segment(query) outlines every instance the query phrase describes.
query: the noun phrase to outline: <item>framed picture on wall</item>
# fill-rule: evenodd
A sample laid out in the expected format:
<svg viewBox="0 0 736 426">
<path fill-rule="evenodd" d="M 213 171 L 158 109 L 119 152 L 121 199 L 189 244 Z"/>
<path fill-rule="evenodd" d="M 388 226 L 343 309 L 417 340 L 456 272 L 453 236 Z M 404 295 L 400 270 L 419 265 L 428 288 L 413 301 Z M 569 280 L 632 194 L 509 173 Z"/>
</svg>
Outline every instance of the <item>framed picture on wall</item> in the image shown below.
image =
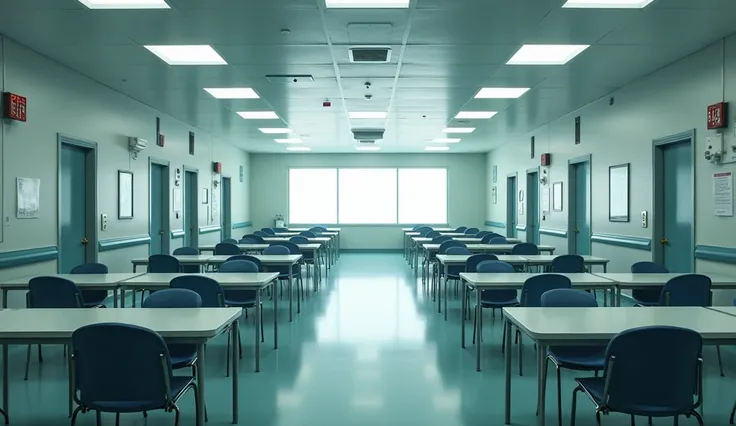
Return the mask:
<svg viewBox="0 0 736 426">
<path fill-rule="evenodd" d="M 629 222 L 629 174 L 630 164 L 626 163 L 609 167 L 609 221 L 614 222 Z"/>
<path fill-rule="evenodd" d="M 133 219 L 134 215 L 134 176 L 132 172 L 123 170 L 118 170 L 118 219 Z"/>
<path fill-rule="evenodd" d="M 560 180 L 560 182 L 554 182 L 552 185 L 552 197 L 553 211 L 559 212 L 563 211 L 563 184 Z"/>
<path fill-rule="evenodd" d="M 202 199 L 201 203 L 204 204 L 208 204 L 209 200 L 208 194 L 208 188 L 202 188 L 202 194 L 201 199 Z"/>
</svg>

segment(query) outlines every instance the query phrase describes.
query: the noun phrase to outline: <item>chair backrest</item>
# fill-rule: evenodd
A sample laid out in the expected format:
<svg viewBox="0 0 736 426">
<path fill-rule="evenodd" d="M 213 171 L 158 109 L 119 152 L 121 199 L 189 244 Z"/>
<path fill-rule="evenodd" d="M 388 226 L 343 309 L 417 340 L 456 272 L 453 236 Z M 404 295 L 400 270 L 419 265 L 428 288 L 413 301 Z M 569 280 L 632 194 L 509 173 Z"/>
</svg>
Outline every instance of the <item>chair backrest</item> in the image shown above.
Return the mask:
<svg viewBox="0 0 736 426">
<path fill-rule="evenodd" d="M 481 243 L 484 244 L 490 244 L 490 241 L 494 239 L 492 238 L 502 237 L 503 239 L 503 237 L 495 233 L 490 232 L 482 237 L 481 238 Z"/>
<path fill-rule="evenodd" d="M 616 411 L 627 413 L 636 413 L 642 407 L 665 407 L 671 416 L 687 413 L 700 403 L 702 392 L 702 362 L 701 358 L 703 341 L 699 333 L 689 329 L 666 326 L 649 326 L 626 330 L 620 333 L 609 342 L 606 350 L 603 376 L 607 385 L 607 392 L 602 395 L 606 406 Z M 697 401 L 692 398 L 695 392 L 698 396 Z"/>
<path fill-rule="evenodd" d="M 288 228 L 286 228 L 280 227 L 282 228 L 276 227 L 278 228 L 271 228 L 273 229 L 275 233 L 281 233 L 288 232 Z"/>
<path fill-rule="evenodd" d="M 299 254 L 302 252 L 301 251 L 297 244 L 294 243 L 289 241 L 283 241 L 276 243 L 271 244 L 273 245 L 278 245 L 286 247 L 289 251 L 288 255 L 289 254 Z"/>
<path fill-rule="evenodd" d="M 309 241 L 307 237 L 303 236 L 294 236 L 290 238 L 289 237 L 289 242 L 293 243 L 294 244 L 309 244 Z"/>
<path fill-rule="evenodd" d="M 646 261 L 643 261 L 632 264 L 630 268 L 631 273 L 668 273 L 667 268 L 660 264 L 654 262 Z"/>
<path fill-rule="evenodd" d="M 240 249 L 237 245 L 230 243 L 223 243 L 216 244 L 214 251 L 214 255 L 236 255 L 241 253 Z"/>
<path fill-rule="evenodd" d="M 275 235 L 275 231 L 271 228 L 262 228 L 261 231 L 266 233 L 267 234 L 271 235 Z"/>
<path fill-rule="evenodd" d="M 486 260 L 479 263 L 476 268 L 478 273 L 509 273 L 514 272 L 513 266 L 507 263 L 501 261 L 495 260 Z M 515 289 L 511 291 L 515 293 Z"/>
<path fill-rule="evenodd" d="M 239 242 L 239 244 L 265 244 L 260 242 L 249 237 L 250 238 L 242 238 Z"/>
<path fill-rule="evenodd" d="M 262 236 L 254 234 L 247 234 L 242 237 L 241 242 L 246 239 L 250 239 L 254 241 L 259 244 L 261 244 L 265 243 Z"/>
<path fill-rule="evenodd" d="M 445 254 L 450 255 L 469 255 L 471 254 L 470 250 L 465 247 L 455 246 L 457 247 L 449 247 L 445 252 Z"/>
<path fill-rule="evenodd" d="M 181 266 L 178 260 L 174 257 L 170 255 L 162 254 L 155 254 L 150 256 L 149 257 L 148 272 L 153 273 L 178 273 L 182 271 Z"/>
<path fill-rule="evenodd" d="M 289 248 L 279 244 L 275 244 L 270 246 L 263 250 L 263 254 L 266 255 L 287 255 L 291 254 L 290 250 Z"/>
<path fill-rule="evenodd" d="M 196 292 L 202 298 L 202 307 L 224 307 L 224 298 L 223 291 L 218 282 L 211 278 L 195 274 L 179 276 L 170 281 L 170 288 L 187 289 Z"/>
<path fill-rule="evenodd" d="M 423 236 L 427 234 L 429 232 L 433 231 L 433 228 L 428 226 L 422 226 L 418 228 L 415 231 L 420 233 L 421 236 Z"/>
<path fill-rule="evenodd" d="M 318 231 L 323 232 L 327 232 L 328 229 L 327 226 L 323 225 L 316 225 L 312 228 L 316 228 Z"/>
<path fill-rule="evenodd" d="M 72 352 L 73 373 L 74 399 L 78 404 L 91 409 L 104 409 L 107 405 L 100 402 L 128 403 L 141 410 L 145 411 L 163 407 L 170 403 L 172 396 L 169 384 L 173 376 L 169 352 L 164 340 L 152 330 L 128 324 L 114 323 L 99 323 L 78 328 L 72 335 Z"/>
<path fill-rule="evenodd" d="M 420 228 L 426 225 L 421 224 L 417 224 L 412 227 L 412 230 L 415 231 Z"/>
<path fill-rule="evenodd" d="M 309 231 L 315 234 L 319 234 L 326 231 L 326 228 L 323 228 L 318 226 L 314 226 L 310 228 L 309 227 Z"/>
<path fill-rule="evenodd" d="M 81 292 L 73 281 L 63 278 L 51 276 L 42 276 L 33 278 L 29 282 L 29 287 L 28 300 L 30 308 L 81 308 L 83 305 L 83 297 Z"/>
<path fill-rule="evenodd" d="M 508 244 L 508 242 L 505 237 L 494 237 L 490 238 L 487 244 Z"/>
<path fill-rule="evenodd" d="M 254 230 L 253 235 L 259 236 L 263 238 L 264 237 L 269 237 L 270 235 L 265 232 L 261 231 L 255 231 Z"/>
<path fill-rule="evenodd" d="M 427 238 L 433 238 L 438 237 L 441 235 L 438 231 L 434 231 L 434 230 L 429 232 L 424 236 Z"/>
<path fill-rule="evenodd" d="M 242 260 L 251 262 L 257 265 L 258 269 L 258 271 L 263 271 L 263 267 L 261 261 L 257 257 L 249 255 L 244 255 L 240 255 L 232 256 L 227 259 L 227 262 L 238 260 Z"/>
<path fill-rule="evenodd" d="M 671 278 L 663 287 L 660 295 L 659 306 L 711 306 L 711 280 L 708 276 L 697 274 L 687 274 Z"/>
<path fill-rule="evenodd" d="M 512 249 L 511 254 L 518 255 L 538 255 L 539 253 L 538 247 L 534 244 L 530 243 L 521 243 L 515 245 Z"/>
<path fill-rule="evenodd" d="M 558 288 L 547 291 L 541 295 L 541 307 L 599 307 L 594 295 L 581 289 L 564 288 Z"/>
<path fill-rule="evenodd" d="M 86 264 L 81 264 L 74 267 L 70 272 L 72 274 L 108 274 L 108 268 L 106 265 L 99 263 L 84 263 Z"/>
<path fill-rule="evenodd" d="M 464 233 L 468 228 L 464 226 L 460 226 L 453 231 L 456 233 Z"/>
<path fill-rule="evenodd" d="M 451 241 L 452 239 L 452 237 L 448 236 L 436 236 L 438 237 L 434 237 L 431 242 L 434 244 L 441 244 L 447 241 Z"/>
<path fill-rule="evenodd" d="M 440 244 L 439 250 L 439 254 L 446 254 L 447 249 L 451 247 L 466 247 L 466 245 L 462 242 L 454 240 L 450 240 L 444 242 Z"/>
<path fill-rule="evenodd" d="M 481 262 L 488 261 L 493 261 L 498 260 L 497 256 L 492 254 L 488 254 L 482 253 L 484 254 L 476 254 L 469 257 L 466 262 L 466 272 L 477 272 L 477 267 Z"/>
<path fill-rule="evenodd" d="M 174 250 L 173 253 L 174 256 L 179 255 L 196 255 L 200 254 L 197 248 L 185 246 L 184 247 L 180 247 Z"/>
<path fill-rule="evenodd" d="M 202 306 L 202 300 L 200 295 L 192 290 L 181 288 L 170 288 L 154 292 L 144 299 L 141 308 L 197 308 Z"/>
<path fill-rule="evenodd" d="M 237 246 L 238 242 L 237 239 L 229 238 L 221 241 L 221 243 L 225 243 L 236 244 Z"/>
<path fill-rule="evenodd" d="M 543 294 L 547 291 L 560 288 L 569 289 L 572 285 L 570 279 L 563 275 L 553 274 L 541 274 L 528 278 L 525 282 L 522 287 L 521 293 L 520 306 L 525 307 L 541 307 L 541 299 Z"/>
<path fill-rule="evenodd" d="M 218 272 L 225 273 L 255 273 L 259 272 L 259 267 L 256 263 L 246 260 L 229 260 L 224 263 L 218 268 Z"/>
<path fill-rule="evenodd" d="M 314 238 L 317 236 L 315 232 L 309 231 L 303 231 L 299 233 L 299 235 L 308 238 Z"/>
<path fill-rule="evenodd" d="M 585 272 L 585 266 L 584 259 L 582 256 L 574 254 L 567 254 L 555 257 L 552 261 L 551 266 L 553 272 L 562 273 L 578 273 Z"/>
<path fill-rule="evenodd" d="M 482 238 L 491 233 L 488 231 L 480 231 L 475 234 L 476 239 L 477 238 Z"/>
<path fill-rule="evenodd" d="M 479 228 L 469 228 L 464 231 L 464 234 L 469 235 L 475 235 L 479 232 L 480 232 Z"/>
</svg>

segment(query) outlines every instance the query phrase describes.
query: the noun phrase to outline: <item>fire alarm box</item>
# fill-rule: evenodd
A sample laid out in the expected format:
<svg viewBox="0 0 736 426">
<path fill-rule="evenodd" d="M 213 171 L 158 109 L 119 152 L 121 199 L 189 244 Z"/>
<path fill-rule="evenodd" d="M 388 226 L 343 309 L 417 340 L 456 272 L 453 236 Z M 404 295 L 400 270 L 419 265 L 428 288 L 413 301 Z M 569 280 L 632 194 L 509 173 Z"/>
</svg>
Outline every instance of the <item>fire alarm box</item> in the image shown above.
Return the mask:
<svg viewBox="0 0 736 426">
<path fill-rule="evenodd" d="M 549 153 L 543 153 L 545 154 L 541 154 L 541 166 L 549 166 L 551 163 L 551 154 Z"/>
<path fill-rule="evenodd" d="M 213 165 L 213 169 L 214 173 L 218 173 L 218 174 L 222 172 L 222 164 L 219 162 L 214 162 Z"/>
<path fill-rule="evenodd" d="M 707 129 L 718 129 L 727 127 L 728 103 L 724 102 L 719 102 L 721 103 L 714 104 L 707 107 Z"/>
<path fill-rule="evenodd" d="M 26 122 L 27 120 L 27 98 L 16 94 L 6 92 L 2 94 L 3 107 L 2 105 L 3 118 L 5 118 L 17 121 Z"/>
</svg>

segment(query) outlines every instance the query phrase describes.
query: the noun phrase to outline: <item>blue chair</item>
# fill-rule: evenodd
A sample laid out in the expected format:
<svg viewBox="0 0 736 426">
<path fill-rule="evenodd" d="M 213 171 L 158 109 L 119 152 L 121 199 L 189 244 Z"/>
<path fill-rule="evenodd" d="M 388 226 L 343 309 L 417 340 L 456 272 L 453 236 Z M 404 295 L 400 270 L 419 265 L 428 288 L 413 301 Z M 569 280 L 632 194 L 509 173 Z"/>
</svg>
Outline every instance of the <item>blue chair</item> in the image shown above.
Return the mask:
<svg viewBox="0 0 736 426">
<path fill-rule="evenodd" d="M 508 242 L 505 237 L 492 237 L 494 238 L 490 238 L 487 244 L 508 244 Z"/>
<path fill-rule="evenodd" d="M 225 305 L 229 306 L 242 308 L 245 312 L 246 320 L 248 317 L 248 309 L 256 306 L 256 290 L 224 290 Z M 223 273 L 258 273 L 260 270 L 260 261 L 256 263 L 249 260 L 229 260 L 221 265 L 218 272 Z M 260 315 L 261 319 L 260 323 L 261 329 L 261 340 L 264 341 L 263 322 L 263 312 L 261 308 Z M 242 359 L 242 346 L 240 349 L 240 355 Z"/>
<path fill-rule="evenodd" d="M 465 236 L 466 235 L 475 235 L 479 233 L 481 231 L 477 228 L 469 228 L 464 231 Z"/>
<path fill-rule="evenodd" d="M 235 239 L 232 238 L 222 239 L 221 243 L 225 243 L 236 244 L 239 242 Z"/>
<path fill-rule="evenodd" d="M 175 411 L 175 426 L 179 426 L 180 414 L 177 401 L 192 388 L 195 392 L 195 407 L 196 405 L 196 384 L 193 376 L 174 376 L 169 352 L 163 338 L 152 330 L 131 325 L 115 323 L 99 323 L 78 328 L 72 335 L 72 343 L 74 350 L 72 357 L 72 387 L 75 391 L 73 397 L 78 405 L 73 412 L 71 424 L 75 425 L 80 412 L 97 411 L 100 425 L 100 413 L 106 412 L 117 414 L 163 410 L 167 412 Z"/>
<path fill-rule="evenodd" d="M 94 308 L 103 306 L 104 302 L 108 296 L 108 290 L 81 290 L 82 294 L 83 302 L 84 307 Z M 99 263 L 86 263 L 73 267 L 69 274 L 108 274 L 108 268 L 106 265 Z"/>
<path fill-rule="evenodd" d="M 299 233 L 299 236 L 302 236 L 308 238 L 315 238 L 316 236 L 316 234 L 314 232 L 310 231 L 303 231 Z"/>
<path fill-rule="evenodd" d="M 243 240 L 249 239 L 253 241 L 258 244 L 264 244 L 265 242 L 262 236 L 254 234 L 245 234 L 241 239 L 241 244 Z"/>
<path fill-rule="evenodd" d="M 258 268 L 257 272 L 261 272 L 264 271 L 261 261 L 257 257 L 249 255 L 244 255 L 240 254 L 242 255 L 237 255 L 229 257 L 226 261 L 243 260 L 248 261 L 254 263 Z"/>
<path fill-rule="evenodd" d="M 521 243 L 515 245 L 512 250 L 510 254 L 517 255 L 538 255 L 539 253 L 538 247 L 532 243 Z"/>
<path fill-rule="evenodd" d="M 262 231 L 257 231 L 253 232 L 253 235 L 259 236 L 263 238 L 265 237 L 269 237 L 271 236 L 267 233 Z"/>
<path fill-rule="evenodd" d="M 615 412 L 626 414 L 633 416 L 664 417 L 674 417 L 677 425 L 677 416 L 695 417 L 699 425 L 703 426 L 703 420 L 696 410 L 702 403 L 702 337 L 695 331 L 677 327 L 661 326 L 638 327 L 621 332 L 610 341 L 606 349 L 603 377 L 576 378 L 577 386 L 573 392 L 571 415 L 571 426 L 575 425 L 577 393 L 584 392 L 595 406 L 596 421 L 600 426 L 600 415 Z M 693 393 L 698 396 L 694 402 Z"/>
<path fill-rule="evenodd" d="M 306 266 L 307 270 L 307 279 L 310 275 L 310 265 L 314 267 L 315 263 L 314 255 L 311 251 L 303 252 L 303 262 Z M 299 235 L 301 236 L 295 236 L 290 238 L 289 242 L 297 245 L 306 244 L 310 243 L 307 237 Z M 316 267 L 315 272 L 316 274 Z"/>
<path fill-rule="evenodd" d="M 594 371 L 597 377 L 598 371 L 603 370 L 604 364 L 605 346 L 561 346 L 559 347 L 549 347 L 547 361 L 552 361 L 556 368 L 558 400 L 558 424 L 562 426 L 561 372 L 562 368 L 578 371 Z M 543 294 L 541 300 L 542 307 L 599 307 L 595 297 L 586 291 L 574 289 L 563 289 L 549 290 Z M 542 374 L 546 382 L 546 364 Z"/>
<path fill-rule="evenodd" d="M 284 241 L 280 242 L 271 244 L 274 245 L 280 245 L 289 248 L 289 254 L 296 255 L 302 254 L 302 259 L 300 263 L 293 265 L 292 271 L 294 275 L 298 281 L 298 286 L 302 286 L 303 284 L 302 280 L 301 267 L 304 261 L 304 257 L 301 250 L 298 245 L 292 242 L 288 241 Z"/>
<path fill-rule="evenodd" d="M 439 237 L 441 234 L 437 231 L 433 231 L 435 230 L 428 232 L 425 237 L 428 238 L 432 238 Z"/>
<path fill-rule="evenodd" d="M 269 272 L 278 272 L 278 279 L 280 283 L 280 296 L 283 296 L 283 284 L 288 281 L 290 277 L 294 278 L 294 268 L 283 266 L 273 266 L 269 268 Z M 280 243 L 276 243 L 266 248 L 263 252 L 264 255 L 287 255 L 292 254 L 290 249 Z M 301 274 L 299 274 L 295 277 L 299 280 Z M 296 268 L 299 265 L 295 265 Z"/>
<path fill-rule="evenodd" d="M 180 247 L 174 250 L 173 254 L 174 256 L 191 255 L 199 255 L 199 251 L 196 248 L 184 246 L 185 247 Z M 200 273 L 200 266 L 196 265 L 181 265 L 182 272 L 189 273 Z"/>
<path fill-rule="evenodd" d="M 447 250 L 452 247 L 460 247 L 467 248 L 466 244 L 462 242 L 450 239 L 441 243 L 439 247 L 438 254 L 447 254 Z M 444 272 L 439 266 L 438 262 L 434 259 L 429 259 L 426 261 L 430 262 L 434 261 L 433 266 L 433 271 L 432 280 L 434 286 L 434 279 L 435 275 L 438 275 L 438 284 L 442 277 Z M 460 273 L 464 271 L 464 267 L 463 269 Z"/>
<path fill-rule="evenodd" d="M 318 235 L 322 233 L 322 232 L 326 232 L 326 228 L 318 226 L 314 226 L 314 227 L 309 228 L 309 231 L 315 233 L 313 234 Z"/>
<path fill-rule="evenodd" d="M 267 233 L 265 234 L 273 235 L 271 236 L 275 235 L 275 231 L 271 228 L 262 228 L 261 231 Z"/>
<path fill-rule="evenodd" d="M 568 254 L 555 257 L 552 261 L 551 266 L 551 271 L 557 273 L 581 273 L 586 271 L 584 260 L 582 256 L 574 254 Z"/>
<path fill-rule="evenodd" d="M 497 290 L 483 290 L 480 296 L 481 309 L 492 309 L 492 312 L 495 316 L 495 309 L 501 309 L 504 307 L 518 306 L 519 302 L 517 296 L 517 291 L 514 289 L 499 289 Z M 514 273 L 514 268 L 510 264 L 496 260 L 485 260 L 476 265 L 476 272 L 481 273 Z M 474 317 L 473 334 L 473 341 L 474 345 L 477 331 L 479 318 Z M 504 336 L 502 341 L 505 345 L 505 326 L 504 328 Z"/>
<path fill-rule="evenodd" d="M 657 287 L 651 287 L 644 289 L 632 289 L 631 295 L 637 305 L 644 306 L 654 306 L 658 305 L 663 285 Z M 642 261 L 633 264 L 630 268 L 631 273 L 669 273 L 669 271 L 663 266 L 654 262 Z"/>
<path fill-rule="evenodd" d="M 497 256 L 492 254 L 483 253 L 481 254 L 475 254 L 470 256 L 467 260 L 465 264 L 465 272 L 477 272 L 477 267 L 481 262 L 485 261 L 498 260 Z M 472 288 L 466 292 L 466 297 L 465 303 L 468 310 L 468 313 L 465 318 L 469 318 L 469 314 L 470 306 L 469 302 L 470 298 L 470 294 L 476 289 Z"/>
<path fill-rule="evenodd" d="M 313 227 L 313 228 L 320 232 L 327 232 L 328 230 L 327 226 L 323 225 L 317 225 Z"/>
<path fill-rule="evenodd" d="M 214 251 L 214 255 L 237 255 L 241 253 L 240 248 L 236 244 L 232 243 L 227 243 L 223 242 L 216 245 Z"/>
<path fill-rule="evenodd" d="M 453 240 L 453 238 L 449 236 L 440 236 L 442 235 L 434 237 L 433 236 L 431 243 L 434 244 L 441 244 L 447 241 L 449 241 Z"/>
<path fill-rule="evenodd" d="M 418 236 L 425 238 L 431 233 L 434 232 L 431 228 L 423 228 L 419 231 L 420 235 Z"/>
<path fill-rule="evenodd" d="M 457 228 L 452 232 L 457 233 L 464 233 L 468 228 L 464 226 L 461 226 Z"/>
<path fill-rule="evenodd" d="M 490 241 L 497 237 L 506 238 L 498 234 L 493 232 L 489 232 L 482 237 L 481 242 L 483 244 L 490 244 Z"/>
<path fill-rule="evenodd" d="M 480 231 L 474 235 L 476 236 L 474 237 L 483 239 L 482 238 L 491 233 L 488 231 Z"/>
<path fill-rule="evenodd" d="M 284 227 L 280 228 L 271 228 L 273 229 L 275 233 L 283 233 L 288 232 L 288 228 L 283 228 Z"/>
<path fill-rule="evenodd" d="M 150 273 L 179 273 L 184 272 L 178 260 L 174 256 L 163 254 L 157 254 L 149 256 L 149 262 L 147 271 Z M 136 290 L 133 290 L 133 307 L 136 307 Z M 141 303 L 142 305 L 146 290 L 142 288 L 141 293 Z"/>
<path fill-rule="evenodd" d="M 415 231 L 419 228 L 426 226 L 422 224 L 417 224 L 412 227 L 412 230 Z"/>
</svg>

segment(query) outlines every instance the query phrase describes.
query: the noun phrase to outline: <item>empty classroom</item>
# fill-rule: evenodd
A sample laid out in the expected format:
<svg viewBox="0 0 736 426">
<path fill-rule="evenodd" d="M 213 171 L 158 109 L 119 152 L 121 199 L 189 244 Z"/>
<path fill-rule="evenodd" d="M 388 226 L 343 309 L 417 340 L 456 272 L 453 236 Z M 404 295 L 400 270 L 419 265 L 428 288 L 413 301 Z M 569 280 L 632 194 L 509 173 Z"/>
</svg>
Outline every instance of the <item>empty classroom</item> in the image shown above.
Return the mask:
<svg viewBox="0 0 736 426">
<path fill-rule="evenodd" d="M 19 426 L 80 425 L 453 426 L 516 425 L 729 425 L 736 414 L 736 221 L 733 210 L 736 155 L 736 1 L 713 0 L 0 0 L 0 360 L 0 422 Z"/>
</svg>

